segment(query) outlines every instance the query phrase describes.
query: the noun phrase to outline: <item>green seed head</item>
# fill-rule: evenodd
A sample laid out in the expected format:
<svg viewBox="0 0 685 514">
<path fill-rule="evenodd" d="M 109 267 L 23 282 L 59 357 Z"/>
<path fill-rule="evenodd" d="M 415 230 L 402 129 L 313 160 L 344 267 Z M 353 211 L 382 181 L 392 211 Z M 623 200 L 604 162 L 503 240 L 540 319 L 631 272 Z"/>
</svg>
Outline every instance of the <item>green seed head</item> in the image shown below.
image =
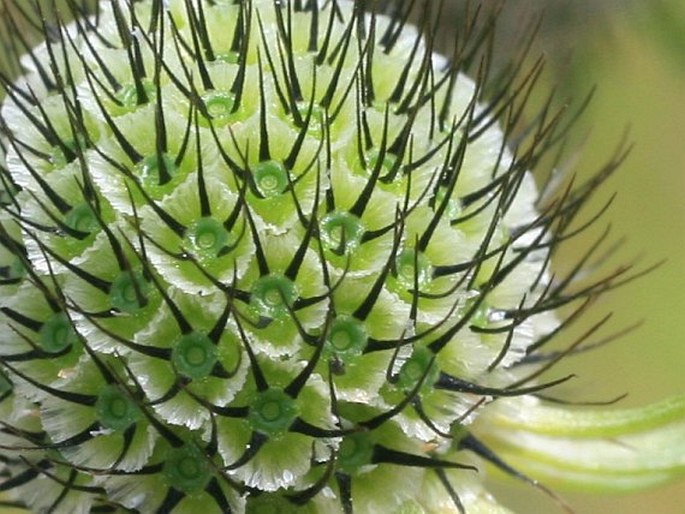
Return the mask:
<svg viewBox="0 0 685 514">
<path fill-rule="evenodd" d="M 12 391 L 12 384 L 9 380 L 5 375 L 0 375 L 0 397 L 4 397 Z"/>
<path fill-rule="evenodd" d="M 7 284 L 19 282 L 24 277 L 25 269 L 22 260 L 15 256 L 0 268 L 0 280 L 4 281 Z"/>
<path fill-rule="evenodd" d="M 406 390 L 413 388 L 420 382 L 429 386 L 436 383 L 437 379 L 438 367 L 434 365 L 434 355 L 428 348 L 416 348 L 410 358 L 404 362 L 399 372 L 397 386 Z"/>
<path fill-rule="evenodd" d="M 137 165 L 136 170 L 141 181 L 151 190 L 155 190 L 157 186 L 164 186 L 176 172 L 176 166 L 174 160 L 166 153 L 164 154 L 152 154 L 145 158 Z"/>
<path fill-rule="evenodd" d="M 147 103 L 154 99 L 156 93 L 156 89 L 154 85 L 151 81 L 143 79 L 139 84 L 127 83 L 120 87 L 115 96 L 116 101 L 110 108 L 114 115 L 121 115 L 135 111 L 138 107 Z"/>
<path fill-rule="evenodd" d="M 349 473 L 358 473 L 364 466 L 368 466 L 372 462 L 373 450 L 373 441 L 367 436 L 363 434 L 358 434 L 345 437 L 339 449 L 339 461 L 340 469 L 344 470 Z"/>
<path fill-rule="evenodd" d="M 397 257 L 395 263 L 396 274 L 400 288 L 404 290 L 420 289 L 426 286 L 430 283 L 432 276 L 432 271 L 430 263 L 427 257 L 422 253 L 420 253 L 413 249 L 408 248 L 401 251 Z"/>
</svg>

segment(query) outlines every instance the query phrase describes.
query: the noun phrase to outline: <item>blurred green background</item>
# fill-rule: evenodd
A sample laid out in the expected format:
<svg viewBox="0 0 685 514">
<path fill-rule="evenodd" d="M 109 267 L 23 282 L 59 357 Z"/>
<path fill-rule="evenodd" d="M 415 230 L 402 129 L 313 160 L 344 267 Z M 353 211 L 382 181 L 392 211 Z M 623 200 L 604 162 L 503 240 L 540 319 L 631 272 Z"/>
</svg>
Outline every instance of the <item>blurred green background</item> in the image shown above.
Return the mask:
<svg viewBox="0 0 685 514">
<path fill-rule="evenodd" d="M 621 406 L 641 405 L 671 395 L 685 392 L 685 3 L 681 0 L 594 0 L 544 1 L 507 0 L 503 16 L 502 52 L 506 52 L 506 39 L 518 34 L 523 12 L 546 11 L 541 33 L 533 55 L 546 54 L 547 70 L 544 80 L 557 87 L 561 98 L 580 100 L 593 85 L 598 86 L 593 101 L 576 128 L 577 142 L 587 136 L 579 150 L 575 173 L 587 177 L 604 163 L 627 131 L 634 148 L 625 164 L 609 181 L 594 202 L 597 207 L 614 193 L 618 194 L 604 221 L 611 221 L 613 240 L 625 236 L 625 242 L 607 265 L 636 262 L 638 269 L 666 260 L 656 271 L 603 297 L 585 321 L 585 327 L 608 312 L 615 313 L 609 324 L 615 331 L 643 320 L 637 329 L 601 349 L 568 360 L 562 368 L 579 376 L 566 392 L 589 400 L 608 399 L 625 392 L 630 393 Z M 685 483 L 681 482 L 655 490 L 626 496 L 599 497 L 574 494 L 561 494 L 579 514 L 619 513 L 624 514 L 685 514 Z M 525 489 L 509 484 L 497 487 L 497 493 L 521 514 L 553 513 L 561 511 L 542 494 L 526 493 Z M 597 231 L 566 249 L 557 265 L 561 267 L 597 235 Z"/>
<path fill-rule="evenodd" d="M 642 326 L 602 349 L 568 360 L 563 367 L 579 376 L 565 392 L 588 400 L 607 399 L 628 391 L 629 395 L 620 405 L 641 405 L 677 393 L 685 393 L 685 156 L 685 2 L 681 0 L 506 0 L 500 22 L 497 53 L 505 61 L 530 14 L 545 11 L 544 21 L 532 55 L 546 54 L 547 71 L 542 80 L 558 89 L 559 97 L 580 100 L 594 85 L 598 86 L 593 102 L 576 127 L 577 143 L 586 142 L 579 151 L 575 171 L 587 177 L 608 159 L 627 128 L 635 146 L 627 162 L 596 198 L 597 207 L 615 191 L 618 195 L 605 219 L 611 221 L 613 238 L 625 237 L 625 242 L 608 264 L 636 262 L 643 268 L 665 259 L 664 265 L 647 276 L 603 297 L 584 325 L 608 312 L 615 312 L 606 334 L 644 320 Z M 610 512 L 625 514 L 685 514 L 685 481 L 651 491 L 625 496 L 600 497 L 575 494 L 562 494 L 579 514 L 599 514 Z M 495 494 L 521 514 L 543 514 L 561 512 L 546 496 L 529 488 L 507 483 L 493 485 Z M 564 256 L 571 261 L 591 239 L 590 234 L 565 250 Z M 446 0 L 447 9 L 461 10 L 462 0 Z M 498 2 L 485 1 L 486 8 Z M 7 0 L 9 4 L 26 0 Z"/>
</svg>

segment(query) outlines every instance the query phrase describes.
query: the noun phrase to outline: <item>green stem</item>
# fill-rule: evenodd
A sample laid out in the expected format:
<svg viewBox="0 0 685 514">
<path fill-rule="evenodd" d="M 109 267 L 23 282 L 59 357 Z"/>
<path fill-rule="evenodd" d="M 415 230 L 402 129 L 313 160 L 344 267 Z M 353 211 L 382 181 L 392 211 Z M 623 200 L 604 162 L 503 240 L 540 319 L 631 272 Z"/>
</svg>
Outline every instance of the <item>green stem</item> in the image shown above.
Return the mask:
<svg viewBox="0 0 685 514">
<path fill-rule="evenodd" d="M 556 488 L 601 491 L 625 491 L 655 486 L 685 475 L 685 396 L 678 396 L 641 408 L 606 410 L 585 407 L 572 409 L 546 405 L 531 399 L 502 402 L 499 409 L 492 409 L 478 424 L 478 435 L 497 452 L 499 456 L 521 471 Z"/>
</svg>

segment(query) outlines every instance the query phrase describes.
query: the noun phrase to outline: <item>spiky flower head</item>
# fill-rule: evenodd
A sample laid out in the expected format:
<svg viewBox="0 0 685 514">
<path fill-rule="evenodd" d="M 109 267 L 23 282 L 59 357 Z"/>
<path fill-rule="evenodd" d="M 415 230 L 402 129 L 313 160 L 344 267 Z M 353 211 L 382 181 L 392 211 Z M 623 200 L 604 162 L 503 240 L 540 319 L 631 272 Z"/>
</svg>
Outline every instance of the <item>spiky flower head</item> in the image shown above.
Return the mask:
<svg viewBox="0 0 685 514">
<path fill-rule="evenodd" d="M 516 455 L 506 431 L 542 432 L 554 416 L 533 395 L 568 378 L 538 382 L 539 375 L 560 357 L 541 352 L 562 326 L 554 312 L 559 306 L 613 286 L 611 280 L 572 290 L 575 274 L 553 281 L 548 270 L 551 254 L 595 185 L 607 174 L 556 201 L 541 202 L 530 170 L 557 140 L 557 118 L 541 116 L 530 146 L 514 153 L 506 143 L 536 70 L 515 90 L 482 102 L 483 79 L 471 80 L 461 72 L 477 51 L 471 40 L 460 41 L 445 59 L 407 21 L 411 3 L 399 2 L 393 15 L 366 14 L 363 1 L 111 0 L 87 15 L 76 1 L 68 2 L 76 21 L 48 23 L 40 4 L 22 10 L 48 40 L 33 50 L 18 31 L 21 14 L 6 21 L 24 58 L 19 82 L 4 77 L 1 239 L 0 364 L 4 489 L 37 512 L 252 513 L 494 512 L 495 503 L 477 484 L 478 458 L 533 483 L 488 446 L 487 438 Z M 567 455 L 541 443 L 541 463 Z M 426 1 L 424 29 L 441 11 Z M 680 406 L 667 404 L 668 422 Z"/>
</svg>

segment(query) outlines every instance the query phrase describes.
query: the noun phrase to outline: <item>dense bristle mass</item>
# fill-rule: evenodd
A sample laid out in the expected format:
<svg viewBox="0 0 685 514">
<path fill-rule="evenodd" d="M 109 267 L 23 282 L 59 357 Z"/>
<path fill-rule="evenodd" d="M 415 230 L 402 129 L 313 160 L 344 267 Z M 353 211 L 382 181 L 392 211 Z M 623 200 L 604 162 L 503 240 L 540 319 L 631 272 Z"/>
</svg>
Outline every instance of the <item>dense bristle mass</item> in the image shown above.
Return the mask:
<svg viewBox="0 0 685 514">
<path fill-rule="evenodd" d="M 464 458 L 467 450 L 524 481 L 529 481 L 471 434 L 471 425 L 481 412 L 502 399 L 538 394 L 572 377 L 534 380 L 585 340 L 560 353 L 540 353 L 581 307 L 561 323 L 554 314 L 559 307 L 593 297 L 632 278 L 624 268 L 597 283 L 575 287 L 576 280 L 599 249 L 600 239 L 565 277 L 550 278 L 550 259 L 559 244 L 586 230 L 602 212 L 577 228 L 582 205 L 622 160 L 621 153 L 593 180 L 550 201 L 540 201 L 531 172 L 568 130 L 548 104 L 511 152 L 509 144 L 543 64 L 524 70 L 523 57 L 494 82 L 488 81 L 491 19 L 480 32 L 468 16 L 447 59 L 435 53 L 433 33 L 444 2 L 386 1 L 388 14 L 366 12 L 366 2 L 345 0 L 118 0 L 95 2 L 69 0 L 63 12 L 50 2 L 21 3 L 0 21 L 0 45 L 14 61 L 0 77 L 5 96 L 0 121 L 0 491 L 8 491 L 37 512 L 239 513 L 244 512 L 423 512 L 420 484 L 435 482 L 449 507 L 467 513 L 458 482 L 477 468 Z M 23 25 L 42 35 L 46 42 L 33 48 Z M 408 21 L 419 10 L 419 29 Z M 475 81 L 463 72 L 478 67 Z"/>
</svg>

